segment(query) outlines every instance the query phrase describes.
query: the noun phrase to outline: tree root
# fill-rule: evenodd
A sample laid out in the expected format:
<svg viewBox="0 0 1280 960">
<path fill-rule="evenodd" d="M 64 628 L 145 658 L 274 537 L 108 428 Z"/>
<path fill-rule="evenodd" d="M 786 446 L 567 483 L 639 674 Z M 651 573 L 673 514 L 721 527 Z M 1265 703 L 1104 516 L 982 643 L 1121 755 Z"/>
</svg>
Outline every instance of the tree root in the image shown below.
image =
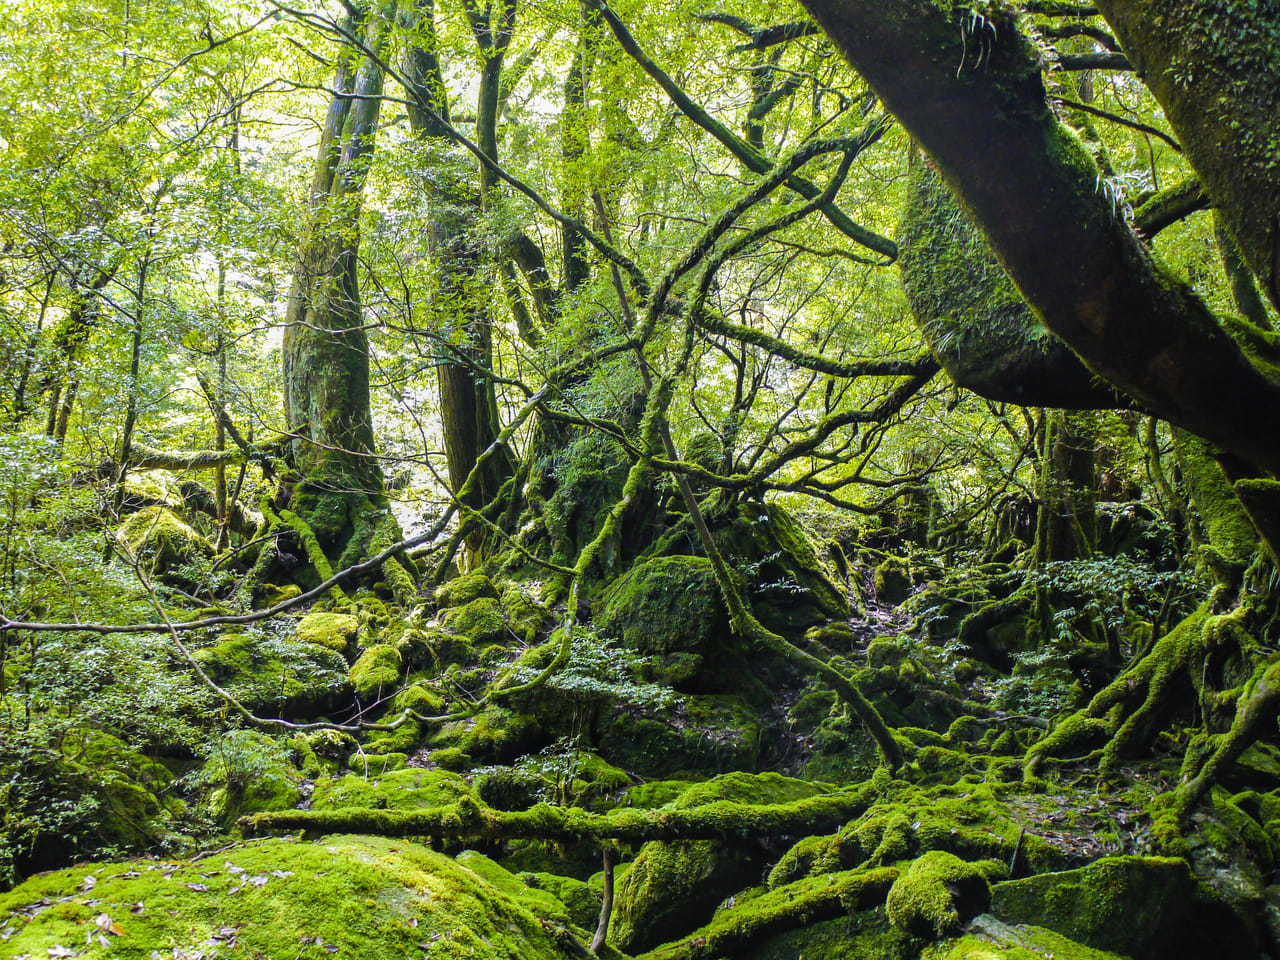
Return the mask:
<svg viewBox="0 0 1280 960">
<path fill-rule="evenodd" d="M 1210 616 L 1210 603 L 1205 603 L 1156 643 L 1150 652 L 1097 694 L 1087 706 L 1062 722 L 1026 753 L 1023 776 L 1032 778 L 1046 759 L 1062 756 L 1065 752 L 1102 748 L 1102 770 L 1113 770 L 1122 761 L 1141 754 L 1153 742 L 1178 695 L 1199 682 L 1198 672 L 1194 668 L 1203 650 L 1203 638 L 1206 628 L 1216 618 Z"/>
<path fill-rule="evenodd" d="M 650 810 L 622 809 L 599 815 L 576 808 L 540 804 L 527 811 L 508 812 L 495 810 L 467 796 L 452 805 L 423 810 L 405 811 L 365 808 L 263 812 L 242 818 L 238 823 L 247 837 L 275 830 L 303 830 L 310 834 L 358 833 L 392 837 L 424 836 L 462 840 L 533 839 L 556 842 L 586 840 L 598 843 L 609 840 L 633 843 L 652 841 L 711 840 L 739 843 L 756 838 L 827 833 L 861 814 L 873 803 L 878 792 L 868 784 L 854 790 L 803 799 L 791 803 L 758 805 L 721 800 L 685 810 Z"/>
</svg>

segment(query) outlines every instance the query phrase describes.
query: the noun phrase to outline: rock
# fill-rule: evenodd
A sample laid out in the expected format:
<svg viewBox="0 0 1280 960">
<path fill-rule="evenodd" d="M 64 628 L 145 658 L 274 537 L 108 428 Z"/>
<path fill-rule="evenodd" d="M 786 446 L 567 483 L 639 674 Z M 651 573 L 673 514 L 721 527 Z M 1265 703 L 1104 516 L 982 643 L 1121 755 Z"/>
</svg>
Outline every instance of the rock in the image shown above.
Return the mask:
<svg viewBox="0 0 1280 960">
<path fill-rule="evenodd" d="M 638 953 L 675 938 L 709 921 L 722 899 L 756 880 L 758 865 L 752 854 L 743 848 L 710 841 L 680 843 L 651 842 L 644 845 L 627 874 L 618 882 L 611 939 L 623 952 Z M 731 800 L 747 803 L 784 803 L 822 793 L 825 787 L 771 773 L 756 775 L 733 773 L 687 788 L 671 806 L 685 810 L 718 800 Z"/>
<path fill-rule="evenodd" d="M 447 609 L 443 616 L 443 624 L 449 630 L 468 639 L 472 644 L 478 647 L 488 644 L 504 644 L 509 638 L 503 608 L 499 600 L 491 597 L 480 597 L 464 605 Z"/>
<path fill-rule="evenodd" d="M 660 558 L 639 564 L 612 584 L 605 593 L 609 600 L 595 622 L 601 636 L 619 639 L 629 650 L 656 657 L 659 674 L 667 666 L 681 686 L 687 688 L 709 659 L 725 651 L 728 645 L 728 621 L 709 559 L 678 556 Z"/>
<path fill-rule="evenodd" d="M 422 943 L 432 945 L 431 955 L 482 960 L 563 960 L 565 955 L 530 898 L 514 897 L 477 872 L 413 842 L 369 837 L 335 836 L 313 843 L 277 839 L 220 850 L 215 858 L 196 861 L 144 861 L 116 864 L 91 864 L 40 876 L 0 896 L 0 915 L 8 918 L 3 949 L 8 956 L 72 955 L 54 949 L 83 950 L 86 932 L 108 937 L 112 957 L 244 955 L 271 960 L 293 960 L 300 956 L 395 960 L 423 955 Z M 32 910 L 31 905 L 59 901 L 55 909 Z"/>
<path fill-rule="evenodd" d="M 313 644 L 277 639 L 269 635 L 232 633 L 223 635 L 218 644 L 195 651 L 195 658 L 212 678 L 252 711 L 263 710 L 288 717 L 323 715 L 338 706 L 348 695 L 346 661 L 337 652 Z"/>
<path fill-rule="evenodd" d="M 396 810 L 424 809 L 452 804 L 470 792 L 466 782 L 458 774 L 444 771 L 409 768 L 368 776 L 359 773 L 336 778 L 323 778 L 316 781 L 311 806 L 318 810 L 357 807 Z"/>
<path fill-rule="evenodd" d="M 132 554 L 159 573 L 166 572 L 171 568 L 193 560 L 213 557 L 214 547 L 192 527 L 171 510 L 162 506 L 149 506 L 128 518 L 117 531 L 117 536 Z"/>
<path fill-rule="evenodd" d="M 497 599 L 499 594 L 495 585 L 488 576 L 477 572 L 462 575 L 440 586 L 436 591 L 433 598 L 438 609 L 442 610 L 454 607 L 463 606 L 481 598 Z"/>
<path fill-rule="evenodd" d="M 1107 857 L 1081 869 L 1044 874 L 994 885 L 990 912 L 1005 923 L 1038 925 L 1094 948 L 1116 952 L 1140 960 L 1197 960 L 1207 957 L 1229 960 L 1258 957 L 1258 948 L 1250 934 L 1231 910 L 1205 885 L 1196 880 L 1185 860 L 1149 857 Z"/>
<path fill-rule="evenodd" d="M 1023 925 L 1015 927 L 1002 923 L 990 915 L 981 915 L 973 921 L 964 937 L 940 943 L 937 947 L 922 954 L 921 960 L 1042 960 L 1126 960 L 1117 954 L 1094 949 L 1040 927 Z"/>
<path fill-rule="evenodd" d="M 296 638 L 301 642 L 313 644 L 343 653 L 351 650 L 359 632 L 359 621 L 355 616 L 325 611 L 313 611 L 299 621 L 295 634 Z"/>
<path fill-rule="evenodd" d="M 985 910 L 991 897 L 987 880 L 976 867 L 947 852 L 934 850 L 916 859 L 894 883 L 885 902 L 888 915 L 894 925 L 920 939 L 937 940 L 949 933 L 958 932 L 962 924 Z"/>
<path fill-rule="evenodd" d="M 394 691 L 399 683 L 402 663 L 400 652 L 391 646 L 380 644 L 367 648 L 351 667 L 349 673 L 349 681 L 359 697 L 365 701 L 387 695 Z"/>
</svg>

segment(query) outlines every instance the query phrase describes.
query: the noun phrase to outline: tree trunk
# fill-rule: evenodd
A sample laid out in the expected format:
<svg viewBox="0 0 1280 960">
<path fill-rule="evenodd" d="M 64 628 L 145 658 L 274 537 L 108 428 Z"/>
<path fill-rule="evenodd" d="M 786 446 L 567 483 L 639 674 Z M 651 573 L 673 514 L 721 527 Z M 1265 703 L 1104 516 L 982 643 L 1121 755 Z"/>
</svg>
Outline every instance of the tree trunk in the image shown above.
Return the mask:
<svg viewBox="0 0 1280 960">
<path fill-rule="evenodd" d="M 292 436 L 293 473 L 281 494 L 295 514 L 309 525 L 323 551 L 344 565 L 365 554 L 377 525 L 388 522 L 380 463 L 376 455 L 370 403 L 368 338 L 365 334 L 357 272 L 361 194 L 373 153 L 383 79 L 379 59 L 392 7 L 384 3 L 371 11 L 362 32 L 367 51 L 354 68 L 355 55 L 350 51 L 342 53 L 334 80 L 335 93 L 324 124 L 309 203 L 311 222 L 299 255 L 287 309 L 283 349 L 283 379 L 286 419 Z"/>
</svg>

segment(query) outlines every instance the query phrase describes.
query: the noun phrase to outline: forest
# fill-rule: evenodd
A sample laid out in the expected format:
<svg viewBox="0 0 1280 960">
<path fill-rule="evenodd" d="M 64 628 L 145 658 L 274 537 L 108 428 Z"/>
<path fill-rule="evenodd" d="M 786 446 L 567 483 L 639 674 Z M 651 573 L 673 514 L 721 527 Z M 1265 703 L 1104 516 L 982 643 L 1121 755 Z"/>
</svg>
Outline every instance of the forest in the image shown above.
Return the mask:
<svg viewBox="0 0 1280 960">
<path fill-rule="evenodd" d="M 0 957 L 123 960 L 482 958 L 486 960 L 1140 960 L 1280 956 L 1280 0 L 669 0 L 5 0 L 0 13 Z"/>
</svg>

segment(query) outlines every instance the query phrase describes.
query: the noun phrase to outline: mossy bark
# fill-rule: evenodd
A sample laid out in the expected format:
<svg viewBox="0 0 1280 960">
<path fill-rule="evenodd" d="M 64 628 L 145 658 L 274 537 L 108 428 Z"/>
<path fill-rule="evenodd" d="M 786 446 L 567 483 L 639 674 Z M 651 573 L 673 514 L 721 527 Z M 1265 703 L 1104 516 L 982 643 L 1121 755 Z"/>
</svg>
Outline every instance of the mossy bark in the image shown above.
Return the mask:
<svg viewBox="0 0 1280 960">
<path fill-rule="evenodd" d="M 369 344 L 364 330 L 358 278 L 359 217 L 364 180 L 372 155 L 379 114 L 382 73 L 379 56 L 391 10 L 384 4 L 371 12 L 361 32 L 369 53 L 357 62 L 349 51 L 341 56 L 334 79 L 335 91 L 324 126 L 308 205 L 310 222 L 299 254 L 287 308 L 283 347 L 283 382 L 286 420 L 293 438 L 292 455 L 296 473 L 284 494 L 293 511 L 311 528 L 325 553 L 341 555 L 360 525 L 362 512 L 383 500 L 382 470 L 375 453 L 369 390 Z"/>
<path fill-rule="evenodd" d="M 806 0 L 806 8 L 935 162 L 945 180 L 980 227 L 1020 292 L 1051 332 L 1063 339 L 1095 372 L 1151 410 L 1247 460 L 1271 470 L 1280 469 L 1280 377 L 1240 345 L 1188 286 L 1170 276 L 1119 215 L 1115 197 L 1085 146 L 1049 109 L 1036 50 L 1019 32 L 1013 17 L 989 6 L 986 18 L 973 18 L 946 5 L 898 0 Z M 1212 136 L 1221 147 L 1210 151 L 1197 137 L 1187 137 L 1187 153 L 1194 164 L 1219 162 L 1228 178 L 1249 162 L 1245 152 L 1238 164 L 1230 151 L 1237 137 L 1220 128 Z M 1142 35 L 1150 6 L 1177 8 L 1184 19 L 1195 20 L 1197 4 L 1110 1 L 1103 10 L 1132 9 L 1134 37 Z M 1280 113 L 1273 104 L 1267 114 L 1253 118 L 1232 112 L 1241 136 L 1270 141 Z M 1275 188 L 1262 186 L 1233 202 L 1209 183 L 1210 194 L 1230 207 L 1256 206 L 1275 215 Z M 1257 38 L 1273 30 L 1260 7 L 1236 18 Z M 1279 43 L 1266 52 L 1248 45 L 1242 64 L 1273 63 Z M 1255 262 L 1245 230 L 1234 224 L 1238 209 L 1228 217 L 1247 260 Z M 1218 0 L 1202 22 L 1210 24 L 1234 5 Z M 1209 81 L 1203 96 L 1230 96 L 1232 90 Z M 1271 90 L 1280 70 L 1272 70 L 1259 85 Z M 1192 114 L 1196 119 L 1214 112 L 1203 105 Z M 1200 60 L 1188 57 L 1185 65 L 1194 72 Z M 972 49 L 984 50 L 979 70 Z M 1163 87 L 1149 77 L 1159 98 Z"/>
</svg>

